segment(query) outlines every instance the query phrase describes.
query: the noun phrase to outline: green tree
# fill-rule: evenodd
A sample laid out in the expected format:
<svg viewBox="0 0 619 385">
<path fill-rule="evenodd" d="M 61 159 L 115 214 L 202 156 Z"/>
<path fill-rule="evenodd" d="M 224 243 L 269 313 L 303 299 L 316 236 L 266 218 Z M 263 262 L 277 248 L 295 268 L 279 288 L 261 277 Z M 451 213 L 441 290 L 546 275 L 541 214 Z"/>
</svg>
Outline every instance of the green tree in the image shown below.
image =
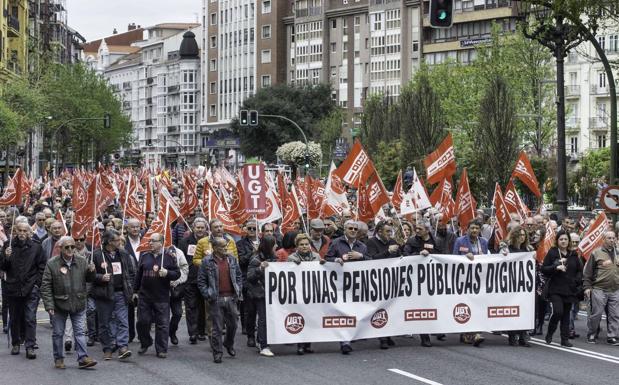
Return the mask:
<svg viewBox="0 0 619 385">
<path fill-rule="evenodd" d="M 280 84 L 272 87 L 262 88 L 254 95 L 244 100 L 242 109 L 257 110 L 259 114 L 284 116 L 296 122 L 304 132 L 309 140 L 320 141 L 319 123 L 324 117 L 329 116 L 336 107 L 331 97 L 331 86 L 327 84 L 311 85 L 300 87 Z M 276 161 L 275 150 L 284 143 L 302 139 L 297 129 L 290 123 L 279 118 L 260 118 L 258 127 L 248 126 L 240 126 L 237 118 L 233 119 L 232 126 L 233 131 L 240 136 L 241 150 L 245 155 L 259 157 L 267 161 L 272 162 Z"/>
<path fill-rule="evenodd" d="M 397 140 L 392 142 L 387 142 L 381 141 L 378 145 L 377 151 L 373 156 L 375 165 L 380 176 L 387 189 L 392 189 L 397 178 L 398 172 L 401 170 L 399 157 L 403 150 L 403 147 L 400 140 Z"/>
<path fill-rule="evenodd" d="M 73 162 L 77 164 L 85 164 L 90 157 L 96 161 L 101 161 L 104 155 L 112 153 L 122 146 L 130 143 L 132 132 L 132 126 L 128 117 L 123 113 L 121 104 L 106 80 L 82 64 L 63 65 L 55 64 L 50 66 L 42 78 L 40 83 L 41 90 L 47 97 L 47 102 L 49 113 L 53 118 L 46 130 L 47 142 L 56 146 L 63 164 L 67 162 Z M 103 115 L 108 112 L 111 116 L 111 128 L 107 129 L 103 127 Z M 66 123 L 74 119 L 101 117 L 95 120 L 78 120 Z"/>
<path fill-rule="evenodd" d="M 332 159 L 333 150 L 336 140 L 341 137 L 342 131 L 342 122 L 344 118 L 342 111 L 338 108 L 334 108 L 328 115 L 324 117 L 317 123 L 316 128 L 319 133 L 319 142 L 321 146 L 323 157 L 322 163 L 328 163 L 331 158 Z"/>
</svg>

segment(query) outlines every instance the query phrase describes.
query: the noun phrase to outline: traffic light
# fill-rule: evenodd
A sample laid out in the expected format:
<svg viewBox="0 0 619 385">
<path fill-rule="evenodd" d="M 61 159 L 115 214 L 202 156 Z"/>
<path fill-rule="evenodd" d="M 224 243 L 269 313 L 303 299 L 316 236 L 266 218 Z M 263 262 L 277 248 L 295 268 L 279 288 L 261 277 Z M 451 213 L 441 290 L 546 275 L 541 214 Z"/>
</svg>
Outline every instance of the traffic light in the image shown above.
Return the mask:
<svg viewBox="0 0 619 385">
<path fill-rule="evenodd" d="M 246 110 L 242 110 L 240 111 L 240 115 L 239 124 L 242 126 L 247 126 L 249 121 L 248 116 L 248 111 Z"/>
<path fill-rule="evenodd" d="M 107 129 L 111 128 L 111 116 L 109 113 L 105 113 L 104 116 L 103 122 L 104 124 L 104 128 Z"/>
<path fill-rule="evenodd" d="M 308 169 L 309 171 L 310 165 L 310 157 L 309 155 L 305 155 L 305 162 L 304 166 L 307 172 Z"/>
<path fill-rule="evenodd" d="M 430 12 L 429 16 L 430 20 L 430 25 L 435 28 L 448 28 L 452 26 L 453 20 L 453 0 L 430 0 Z"/>
<path fill-rule="evenodd" d="M 249 125 L 252 126 L 257 126 L 258 124 L 258 112 L 255 110 L 250 110 L 249 113 L 250 118 L 249 119 Z"/>
</svg>

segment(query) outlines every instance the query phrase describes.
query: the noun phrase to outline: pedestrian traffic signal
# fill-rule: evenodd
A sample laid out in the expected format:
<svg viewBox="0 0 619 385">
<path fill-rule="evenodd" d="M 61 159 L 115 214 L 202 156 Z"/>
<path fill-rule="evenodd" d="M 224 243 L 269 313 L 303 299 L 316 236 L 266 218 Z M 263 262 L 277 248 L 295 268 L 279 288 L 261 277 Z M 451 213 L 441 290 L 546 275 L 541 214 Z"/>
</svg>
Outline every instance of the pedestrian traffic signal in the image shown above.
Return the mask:
<svg viewBox="0 0 619 385">
<path fill-rule="evenodd" d="M 258 112 L 255 110 L 250 110 L 249 113 L 249 125 L 252 126 L 257 126 L 258 124 Z"/>
<path fill-rule="evenodd" d="M 111 128 L 111 116 L 109 113 L 105 113 L 104 116 L 103 122 L 104 124 L 104 128 L 107 129 Z"/>
<path fill-rule="evenodd" d="M 247 126 L 249 121 L 248 116 L 248 110 L 242 110 L 240 111 L 240 115 L 239 124 L 242 126 Z"/>
<path fill-rule="evenodd" d="M 309 170 L 310 166 L 310 159 L 309 155 L 306 155 L 305 158 L 305 162 L 304 166 L 306 170 Z"/>
<path fill-rule="evenodd" d="M 448 28 L 452 26 L 453 21 L 452 17 L 453 13 L 453 0 L 431 0 L 430 5 L 430 12 L 429 16 L 430 20 L 430 25 L 435 28 Z"/>
</svg>

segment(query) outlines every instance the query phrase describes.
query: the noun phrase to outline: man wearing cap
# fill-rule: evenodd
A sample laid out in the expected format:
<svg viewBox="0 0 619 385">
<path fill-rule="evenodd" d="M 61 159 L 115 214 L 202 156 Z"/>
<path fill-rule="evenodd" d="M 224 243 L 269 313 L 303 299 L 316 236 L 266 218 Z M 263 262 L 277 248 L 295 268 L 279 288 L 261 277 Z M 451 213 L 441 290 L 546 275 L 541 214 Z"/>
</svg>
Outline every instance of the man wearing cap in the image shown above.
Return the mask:
<svg viewBox="0 0 619 385">
<path fill-rule="evenodd" d="M 324 222 L 320 219 L 312 219 L 310 222 L 310 243 L 312 251 L 318 253 L 323 260 L 329 248 L 331 241 L 328 237 L 323 234 L 325 229 Z"/>
</svg>

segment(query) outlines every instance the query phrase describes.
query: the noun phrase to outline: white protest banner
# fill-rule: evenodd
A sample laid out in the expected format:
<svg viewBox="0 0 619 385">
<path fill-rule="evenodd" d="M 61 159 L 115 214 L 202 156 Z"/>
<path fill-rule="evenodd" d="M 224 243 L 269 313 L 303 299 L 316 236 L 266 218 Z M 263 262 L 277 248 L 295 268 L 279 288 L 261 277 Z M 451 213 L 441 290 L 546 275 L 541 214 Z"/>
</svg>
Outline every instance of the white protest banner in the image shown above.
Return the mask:
<svg viewBox="0 0 619 385">
<path fill-rule="evenodd" d="M 431 255 L 344 263 L 343 267 L 336 263 L 305 262 L 298 265 L 291 263 L 270 263 L 265 272 L 265 293 L 268 342 L 272 344 L 330 341 L 342 341 L 409 334 L 449 333 L 516 330 L 528 330 L 534 328 L 535 252 L 476 256 L 474 261 L 455 255 Z"/>
</svg>

